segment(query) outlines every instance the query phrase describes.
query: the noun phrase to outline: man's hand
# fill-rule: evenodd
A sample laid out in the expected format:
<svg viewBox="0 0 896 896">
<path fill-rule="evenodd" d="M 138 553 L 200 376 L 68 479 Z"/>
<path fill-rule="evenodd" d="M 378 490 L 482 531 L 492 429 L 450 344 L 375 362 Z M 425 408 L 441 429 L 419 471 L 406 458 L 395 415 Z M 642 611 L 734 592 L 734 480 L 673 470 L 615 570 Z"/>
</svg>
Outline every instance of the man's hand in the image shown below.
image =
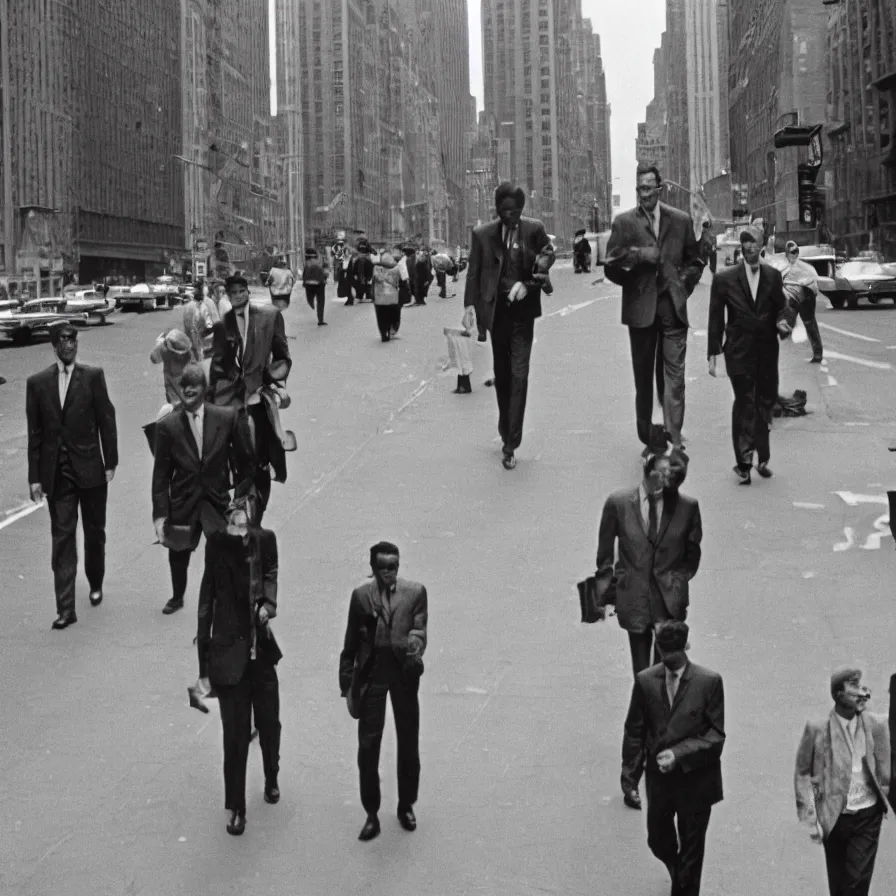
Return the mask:
<svg viewBox="0 0 896 896">
<path fill-rule="evenodd" d="M 710 376 L 714 377 L 718 377 L 717 364 L 718 355 L 713 355 L 708 357 L 708 372 Z"/>
<path fill-rule="evenodd" d="M 527 295 L 527 288 L 523 283 L 518 281 L 512 287 L 508 296 L 508 300 L 511 302 L 515 302 L 524 299 Z"/>
<path fill-rule="evenodd" d="M 29 485 L 31 501 L 38 503 L 43 500 L 44 494 L 40 483 L 33 483 Z"/>
<path fill-rule="evenodd" d="M 105 474 L 106 484 L 111 483 L 114 478 L 116 472 L 114 468 L 112 469 L 106 469 Z"/>
<path fill-rule="evenodd" d="M 658 265 L 660 262 L 660 252 L 659 248 L 655 246 L 649 247 L 641 247 L 637 248 L 638 260 L 643 263 L 654 265 Z"/>
<path fill-rule="evenodd" d="M 792 327 L 788 322 L 784 320 L 780 320 L 777 324 L 777 329 L 780 334 L 785 337 L 792 333 Z"/>
<path fill-rule="evenodd" d="M 264 625 L 268 622 L 270 618 L 267 609 L 263 605 L 258 608 L 257 616 L 259 624 Z"/>
<path fill-rule="evenodd" d="M 159 518 L 154 520 L 154 526 L 157 537 L 160 543 L 164 544 L 164 529 L 166 521 L 166 518 Z"/>
<path fill-rule="evenodd" d="M 660 772 L 664 773 L 668 773 L 672 771 L 676 764 L 676 759 L 674 753 L 669 748 L 657 754 L 657 762 Z"/>
<path fill-rule="evenodd" d="M 819 844 L 823 843 L 823 833 L 819 824 L 816 820 L 809 823 L 809 835 L 812 842 Z"/>
</svg>

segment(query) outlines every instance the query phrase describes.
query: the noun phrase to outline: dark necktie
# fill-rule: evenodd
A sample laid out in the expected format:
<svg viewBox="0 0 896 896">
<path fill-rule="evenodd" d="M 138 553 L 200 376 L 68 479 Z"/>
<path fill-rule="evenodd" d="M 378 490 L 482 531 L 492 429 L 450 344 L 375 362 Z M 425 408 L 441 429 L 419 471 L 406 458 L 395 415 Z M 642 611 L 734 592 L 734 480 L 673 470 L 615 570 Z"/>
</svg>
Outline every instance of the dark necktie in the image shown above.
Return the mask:
<svg viewBox="0 0 896 896">
<path fill-rule="evenodd" d="M 655 544 L 658 537 L 658 520 L 657 511 L 658 497 L 653 494 L 648 494 L 648 503 L 649 507 L 648 522 L 648 538 L 651 543 Z"/>
</svg>

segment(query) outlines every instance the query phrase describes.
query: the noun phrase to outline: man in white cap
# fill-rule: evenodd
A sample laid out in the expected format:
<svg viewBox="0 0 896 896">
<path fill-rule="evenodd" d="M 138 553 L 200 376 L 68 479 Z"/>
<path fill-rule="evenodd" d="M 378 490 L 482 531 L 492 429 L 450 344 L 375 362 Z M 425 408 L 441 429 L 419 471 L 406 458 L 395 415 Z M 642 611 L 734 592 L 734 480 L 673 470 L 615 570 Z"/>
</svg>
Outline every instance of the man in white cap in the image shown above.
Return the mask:
<svg viewBox="0 0 896 896">
<path fill-rule="evenodd" d="M 770 478 L 770 434 L 772 411 L 778 392 L 778 340 L 787 338 L 792 332 L 796 311 L 786 300 L 781 273 L 773 267 L 761 262 L 762 234 L 758 228 L 746 226 L 740 232 L 742 262 L 717 273 L 711 286 L 708 328 L 708 362 L 710 375 L 718 376 L 718 356 L 724 352 L 725 367 L 735 395 L 732 416 L 732 436 L 736 463 L 734 470 L 740 485 L 750 485 L 754 451 L 757 455 L 757 471 L 762 478 Z"/>
<path fill-rule="evenodd" d="M 807 722 L 798 750 L 795 771 L 795 786 L 798 817 L 807 827 L 811 840 L 824 844 L 830 896 L 868 896 L 874 867 L 882 819 L 886 813 L 891 770 L 890 740 L 887 720 L 864 711 L 872 693 L 862 683 L 862 672 L 857 666 L 841 666 L 832 672 L 830 688 L 835 707 L 825 719 Z"/>
</svg>

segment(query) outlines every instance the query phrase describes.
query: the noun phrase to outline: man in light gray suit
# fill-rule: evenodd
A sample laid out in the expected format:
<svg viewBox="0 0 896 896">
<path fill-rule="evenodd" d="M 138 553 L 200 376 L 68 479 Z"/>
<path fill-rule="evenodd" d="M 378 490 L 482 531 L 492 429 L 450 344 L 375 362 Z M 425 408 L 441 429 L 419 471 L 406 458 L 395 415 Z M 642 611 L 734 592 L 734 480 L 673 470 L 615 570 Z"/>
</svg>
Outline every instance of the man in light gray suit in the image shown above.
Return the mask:
<svg viewBox="0 0 896 896">
<path fill-rule="evenodd" d="M 658 347 L 662 354 L 665 385 L 662 398 L 666 440 L 680 448 L 685 402 L 685 364 L 688 326 L 687 301 L 700 279 L 704 265 L 690 215 L 658 201 L 662 180 L 656 166 L 639 166 L 637 173 L 638 206 L 614 218 L 607 248 L 606 277 L 622 287 L 622 323 L 628 325 L 636 390 L 636 417 L 638 437 L 645 446 L 642 457 L 650 453 L 653 400 L 653 383 Z"/>
<path fill-rule="evenodd" d="M 871 693 L 862 683 L 862 671 L 853 665 L 835 669 L 831 677 L 831 693 L 835 705 L 827 718 L 807 722 L 797 753 L 795 776 L 796 803 L 799 820 L 807 825 L 811 839 L 824 845 L 830 896 L 868 896 L 874 867 L 882 819 L 887 810 L 891 768 L 890 741 L 887 721 L 864 711 Z"/>
</svg>

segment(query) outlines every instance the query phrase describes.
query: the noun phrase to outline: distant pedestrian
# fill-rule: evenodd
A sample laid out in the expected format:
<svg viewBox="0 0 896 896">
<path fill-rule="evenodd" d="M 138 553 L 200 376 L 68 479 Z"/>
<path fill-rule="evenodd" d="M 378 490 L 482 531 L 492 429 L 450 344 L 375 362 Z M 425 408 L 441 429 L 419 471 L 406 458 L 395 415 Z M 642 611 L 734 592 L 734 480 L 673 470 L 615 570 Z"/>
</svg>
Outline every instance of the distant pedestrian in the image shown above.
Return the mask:
<svg viewBox="0 0 896 896">
<path fill-rule="evenodd" d="M 209 282 L 210 296 L 218 311 L 219 318 L 223 318 L 223 316 L 231 307 L 227 294 L 225 284 L 223 280 L 217 279 Z"/>
<path fill-rule="evenodd" d="M 711 287 L 707 338 L 709 372 L 711 376 L 718 376 L 718 356 L 724 352 L 725 367 L 735 395 L 732 416 L 732 437 L 736 462 L 734 470 L 740 485 L 750 485 L 754 451 L 757 455 L 757 471 L 762 478 L 769 478 L 773 475 L 769 465 L 772 410 L 778 395 L 778 341 L 791 335 L 796 312 L 786 301 L 781 272 L 760 260 L 761 234 L 756 228 L 747 225 L 740 233 L 743 262 L 717 273 Z"/>
<path fill-rule="evenodd" d="M 318 251 L 313 247 L 305 249 L 305 263 L 302 273 L 302 282 L 305 290 L 307 303 L 312 310 L 317 310 L 317 326 L 325 326 L 324 315 L 326 292 L 326 285 L 329 275 L 319 256 Z"/>
<path fill-rule="evenodd" d="M 806 825 L 812 841 L 823 842 L 830 896 L 868 896 L 877 852 L 882 820 L 887 811 L 891 769 L 891 751 L 890 734 L 886 718 L 865 712 L 871 692 L 862 685 L 862 671 L 857 667 L 843 666 L 832 673 L 830 685 L 834 706 L 827 718 L 807 722 L 797 753 L 795 773 L 796 804 L 799 820 Z"/>
<path fill-rule="evenodd" d="M 213 338 L 214 326 L 221 318 L 217 307 L 212 299 L 205 294 L 205 283 L 200 279 L 193 290 L 192 300 L 183 307 L 183 331 L 189 337 L 191 344 L 191 354 L 193 362 L 204 366 L 208 375 L 213 349 Z"/>
<path fill-rule="evenodd" d="M 823 359 L 823 345 L 816 315 L 816 306 L 819 289 L 817 272 L 811 265 L 799 259 L 800 249 L 794 241 L 787 241 L 785 249 L 788 266 L 783 272 L 784 290 L 792 306 L 796 307 L 798 313 L 804 324 L 813 353 L 811 363 L 821 363 Z"/>
<path fill-rule="evenodd" d="M 534 336 L 535 320 L 541 316 L 541 294 L 545 275 L 534 273 L 538 256 L 552 245 L 541 221 L 522 217 L 525 200 L 525 190 L 504 181 L 495 191 L 496 219 L 473 230 L 464 301 L 464 306 L 475 306 L 478 325 L 491 333 L 494 368 L 494 379 L 499 415 L 498 428 L 502 443 L 502 465 L 509 471 L 516 467 L 515 452 L 521 443 L 528 387 L 529 365 Z M 548 258 L 545 263 L 549 269 L 552 259 Z"/>
<path fill-rule="evenodd" d="M 408 244 L 402 248 L 402 254 L 398 259 L 398 267 L 400 279 L 399 290 L 399 305 L 404 306 L 410 304 L 413 300 L 413 287 L 412 280 L 415 272 L 414 265 L 414 258 L 416 251 L 415 246 Z"/>
<path fill-rule="evenodd" d="M 660 653 L 653 639 L 658 626 L 665 621 L 686 619 L 689 602 L 689 582 L 698 572 L 701 559 L 702 523 L 698 501 L 678 492 L 687 472 L 687 455 L 674 448 L 672 456 L 652 455 L 646 460 L 642 482 L 638 487 L 614 492 L 606 499 L 600 520 L 596 563 L 597 585 L 600 605 L 614 605 L 619 624 L 628 634 L 634 678 L 653 663 L 660 663 Z M 621 783 L 625 805 L 640 810 L 641 802 L 638 790 L 640 770 L 623 770 Z"/>
<path fill-rule="evenodd" d="M 289 307 L 292 293 L 295 283 L 295 277 L 288 265 L 286 258 L 281 256 L 275 262 L 269 271 L 267 283 L 273 305 L 282 313 Z"/>
<path fill-rule="evenodd" d="M 647 789 L 647 819 L 648 845 L 655 856 L 666 864 L 672 883 L 671 896 L 699 896 L 706 837 L 712 806 L 723 799 L 721 756 L 725 741 L 723 680 L 718 673 L 690 662 L 687 653 L 689 628 L 685 622 L 671 621 L 657 627 L 657 644 L 662 662 L 637 674 L 625 725 L 623 763 L 631 777 L 645 770 Z"/>
<path fill-rule="evenodd" d="M 637 173 L 638 207 L 617 216 L 613 221 L 607 248 L 606 277 L 622 287 L 622 323 L 628 326 L 636 393 L 636 421 L 638 438 L 644 445 L 642 458 L 651 453 L 653 394 L 658 342 L 662 349 L 664 368 L 663 412 L 665 438 L 676 447 L 681 447 L 685 404 L 685 364 L 688 326 L 687 301 L 702 276 L 703 264 L 691 216 L 659 201 L 661 178 L 656 166 L 638 166 Z"/>
<path fill-rule="evenodd" d="M 352 265 L 353 285 L 355 296 L 359 303 L 365 301 L 373 301 L 372 291 L 374 272 L 374 265 L 372 259 L 373 249 L 367 238 L 361 238 L 357 244 L 357 253 Z M 352 304 L 351 300 L 346 304 Z"/>
<path fill-rule="evenodd" d="M 401 322 L 401 307 L 399 299 L 400 283 L 400 276 L 397 263 L 391 253 L 385 250 L 371 259 L 374 263 L 373 274 L 373 297 L 377 326 L 383 342 L 387 342 L 398 334 Z"/>
<path fill-rule="evenodd" d="M 153 522 L 159 542 L 167 548 L 173 593 L 161 612 L 168 616 L 183 608 L 191 555 L 198 545 L 202 534 L 207 537 L 225 527 L 224 513 L 230 501 L 229 492 L 231 481 L 239 483 L 249 475 L 252 467 L 251 449 L 235 410 L 204 403 L 207 382 L 203 369 L 196 364 L 186 367 L 181 379 L 183 406 L 156 423 L 152 482 L 152 504 Z"/>
<path fill-rule="evenodd" d="M 413 268 L 411 283 L 415 305 L 426 305 L 426 298 L 433 279 L 433 266 L 430 253 L 425 248 L 421 248 L 416 251 L 412 263 L 409 259 L 409 273 L 411 264 Z"/>
<path fill-rule="evenodd" d="M 705 266 L 709 266 L 710 272 L 715 274 L 717 265 L 717 251 L 716 240 L 712 230 L 712 223 L 708 220 L 704 220 L 702 226 L 700 245 L 701 255 Z"/>
<path fill-rule="evenodd" d="M 50 337 L 57 359 L 52 366 L 28 378 L 26 385 L 26 409 L 28 436 L 28 480 L 31 499 L 36 502 L 46 498 L 51 522 L 52 556 L 57 614 L 51 628 L 61 630 L 76 622 L 75 590 L 77 571 L 77 528 L 79 508 L 82 516 L 86 573 L 91 606 L 102 603 L 105 568 L 106 520 L 108 485 L 113 480 L 119 459 L 115 410 L 109 397 L 103 369 L 76 363 L 78 348 L 78 332 L 70 322 L 51 325 Z"/>
<path fill-rule="evenodd" d="M 447 276 L 452 266 L 452 259 L 446 254 L 432 250 L 432 267 L 435 272 L 436 280 L 439 287 L 439 297 L 444 299 L 448 298 L 447 289 Z"/>
<path fill-rule="evenodd" d="M 200 657 L 200 679 L 207 678 L 218 698 L 222 725 L 224 756 L 225 808 L 230 814 L 226 829 L 230 835 L 243 835 L 246 822 L 246 777 L 252 717 L 257 727 L 264 774 L 264 801 L 275 805 L 281 797 L 278 780 L 281 736 L 279 683 L 275 665 L 283 657 L 269 624 L 278 611 L 278 546 L 274 532 L 253 526 L 247 509 L 236 502 L 228 511 L 226 530 L 211 535 L 206 544 L 205 567 L 198 614 L 197 644 Z"/>
<path fill-rule="evenodd" d="M 189 364 L 194 363 L 192 342 L 185 333 L 177 329 L 171 329 L 158 336 L 150 355 L 150 361 L 154 364 L 162 363 L 166 403 L 170 406 L 168 410 L 178 407 L 183 403 L 183 395 L 181 387 L 181 380 L 184 370 Z"/>
<path fill-rule="evenodd" d="M 388 542 L 380 542 L 369 549 L 373 581 L 355 588 L 351 596 L 344 644 L 339 663 L 339 687 L 352 717 L 358 720 L 358 760 L 361 800 L 367 818 L 359 836 L 362 841 L 372 840 L 381 832 L 378 814 L 381 802 L 379 767 L 380 748 L 385 725 L 387 695 L 391 698 L 397 741 L 398 821 L 406 831 L 414 831 L 417 825 L 413 807 L 417 799 L 420 773 L 419 744 L 419 708 L 418 691 L 427 639 L 428 605 L 426 588 L 421 584 L 398 578 L 399 548 Z"/>
</svg>

